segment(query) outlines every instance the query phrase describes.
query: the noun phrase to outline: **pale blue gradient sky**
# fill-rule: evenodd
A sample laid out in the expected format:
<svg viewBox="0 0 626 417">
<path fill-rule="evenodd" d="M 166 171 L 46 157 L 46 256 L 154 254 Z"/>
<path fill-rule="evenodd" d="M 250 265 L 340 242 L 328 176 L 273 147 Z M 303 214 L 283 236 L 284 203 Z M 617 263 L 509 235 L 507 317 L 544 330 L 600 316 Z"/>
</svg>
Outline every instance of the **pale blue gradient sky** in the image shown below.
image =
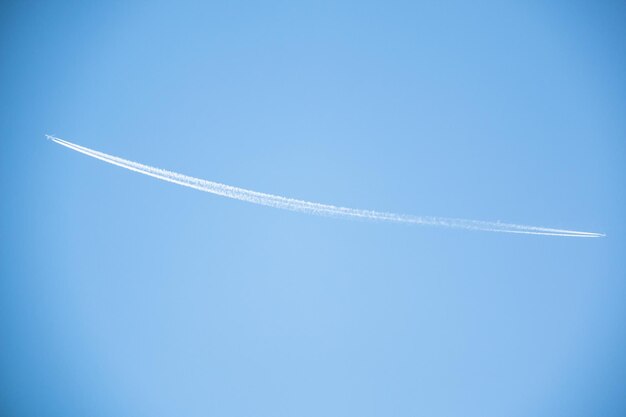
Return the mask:
<svg viewBox="0 0 626 417">
<path fill-rule="evenodd" d="M 570 3 L 422 2 L 354 2 L 64 3 L 6 5 L 0 16 L 1 163 L 0 406 L 11 416 L 557 416 L 624 415 L 623 387 L 626 383 L 625 284 L 625 188 L 626 10 L 615 1 L 589 5 Z M 45 141 L 45 133 L 139 162 L 255 190 L 344 206 L 413 214 L 484 219 L 606 233 L 604 240 L 501 235 L 318 218 L 241 203 L 167 184 L 96 161 Z"/>
</svg>

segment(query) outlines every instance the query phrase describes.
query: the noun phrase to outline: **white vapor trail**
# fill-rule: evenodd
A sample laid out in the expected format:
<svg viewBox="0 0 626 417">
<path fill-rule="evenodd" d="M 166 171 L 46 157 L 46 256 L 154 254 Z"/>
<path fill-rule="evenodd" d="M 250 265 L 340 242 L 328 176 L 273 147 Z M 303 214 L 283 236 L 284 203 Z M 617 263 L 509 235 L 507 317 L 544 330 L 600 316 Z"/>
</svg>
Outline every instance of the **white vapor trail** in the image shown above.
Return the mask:
<svg viewBox="0 0 626 417">
<path fill-rule="evenodd" d="M 114 165 L 169 182 L 234 199 L 276 208 L 316 215 L 401 223 L 434 226 L 482 231 L 524 234 L 572 237 L 602 237 L 604 234 L 505 223 L 451 218 L 417 216 L 348 208 L 306 201 L 258 192 L 215 182 L 192 177 L 127 160 L 87 148 L 50 135 L 45 135 L 51 141 L 81 153 Z"/>
</svg>

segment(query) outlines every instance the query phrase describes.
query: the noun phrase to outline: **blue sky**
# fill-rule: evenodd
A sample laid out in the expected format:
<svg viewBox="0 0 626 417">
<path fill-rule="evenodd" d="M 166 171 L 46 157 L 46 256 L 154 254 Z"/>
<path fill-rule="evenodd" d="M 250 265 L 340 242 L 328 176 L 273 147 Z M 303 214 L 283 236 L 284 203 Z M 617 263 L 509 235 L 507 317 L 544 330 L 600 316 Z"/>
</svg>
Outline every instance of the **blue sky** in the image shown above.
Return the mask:
<svg viewBox="0 0 626 417">
<path fill-rule="evenodd" d="M 617 2 L 482 2 L 345 2 L 157 2 L 6 4 L 0 14 L 0 162 L 2 250 L 0 254 L 0 405 L 10 416 L 323 416 L 531 416 L 625 415 L 622 387 L 626 382 L 625 286 L 625 188 L 626 10 Z M 46 132 L 104 152 L 186 174 L 270 193 L 344 206 L 420 215 L 473 218 L 606 233 L 602 240 L 505 235 L 312 217 L 238 202 L 168 184 L 93 160 L 44 140 Z"/>
</svg>

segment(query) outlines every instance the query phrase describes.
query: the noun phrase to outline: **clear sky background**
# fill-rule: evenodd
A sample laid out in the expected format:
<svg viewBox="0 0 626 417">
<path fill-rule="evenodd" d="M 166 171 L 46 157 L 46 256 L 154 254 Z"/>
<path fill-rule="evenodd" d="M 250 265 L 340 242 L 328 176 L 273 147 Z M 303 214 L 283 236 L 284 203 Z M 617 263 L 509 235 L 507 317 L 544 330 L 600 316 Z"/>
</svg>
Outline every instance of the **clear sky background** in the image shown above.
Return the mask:
<svg viewBox="0 0 626 417">
<path fill-rule="evenodd" d="M 0 10 L 0 327 L 0 404 L 2 416 L 569 416 L 626 416 L 625 236 L 626 190 L 626 9 L 620 2 L 459 2 L 335 1 L 50 3 L 4 2 Z M 583 239 L 511 235 L 320 218 L 251 205 L 168 184 L 94 160 L 44 140 L 46 132 L 104 152 L 183 173 L 269 193 L 352 207 L 411 214 L 471 218 L 607 233 L 606 239 Z"/>
</svg>

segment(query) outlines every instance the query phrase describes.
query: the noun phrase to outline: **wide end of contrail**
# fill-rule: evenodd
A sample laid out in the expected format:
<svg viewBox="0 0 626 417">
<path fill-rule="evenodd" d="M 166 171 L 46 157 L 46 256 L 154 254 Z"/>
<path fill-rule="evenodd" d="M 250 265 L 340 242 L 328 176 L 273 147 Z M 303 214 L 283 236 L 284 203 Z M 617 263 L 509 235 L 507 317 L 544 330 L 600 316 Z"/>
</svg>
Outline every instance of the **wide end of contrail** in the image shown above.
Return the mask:
<svg viewBox="0 0 626 417">
<path fill-rule="evenodd" d="M 552 236 L 592 238 L 605 237 L 603 233 L 587 232 L 496 222 L 451 218 L 408 215 L 359 209 L 355 209 L 301 200 L 249 190 L 224 184 L 192 177 L 127 160 L 87 148 L 59 138 L 53 135 L 45 134 L 46 139 L 83 154 L 120 167 L 162 180 L 198 190 L 230 198 L 266 206 L 287 210 L 322 216 L 338 217 L 376 221 L 382 221 L 418 225 L 435 226 L 468 230 L 507 233 Z"/>
</svg>

